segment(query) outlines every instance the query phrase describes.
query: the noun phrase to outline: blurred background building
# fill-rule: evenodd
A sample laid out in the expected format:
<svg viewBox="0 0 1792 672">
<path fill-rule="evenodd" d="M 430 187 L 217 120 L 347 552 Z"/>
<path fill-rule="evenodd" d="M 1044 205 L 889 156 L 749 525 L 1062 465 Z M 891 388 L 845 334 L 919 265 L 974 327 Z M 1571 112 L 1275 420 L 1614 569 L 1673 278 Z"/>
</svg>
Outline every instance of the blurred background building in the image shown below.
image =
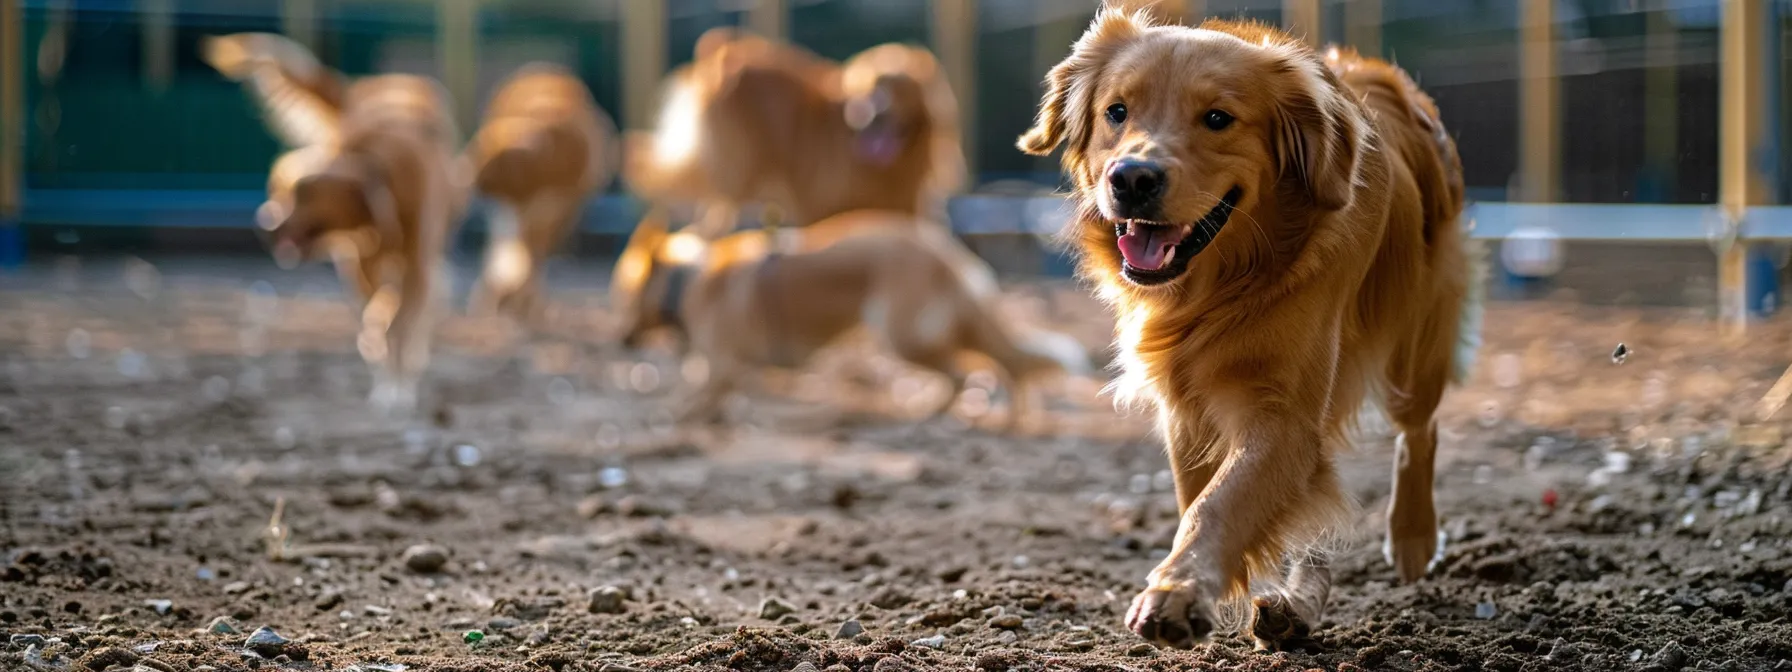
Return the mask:
<svg viewBox="0 0 1792 672">
<path fill-rule="evenodd" d="M 351 74 L 402 70 L 439 76 L 455 94 L 467 130 L 495 82 L 528 60 L 551 60 L 574 68 L 625 127 L 640 128 L 652 117 L 661 75 L 689 58 L 698 35 L 717 25 L 745 26 L 838 59 L 884 41 L 928 44 L 945 62 L 968 113 L 966 145 L 978 193 L 1014 195 L 1048 193 L 1059 185 L 1056 160 L 1023 156 L 1012 144 L 1031 120 L 1045 70 L 1062 57 L 1096 10 L 1093 0 L 2 0 L 0 122 L 0 215 L 35 228 L 84 225 L 248 227 L 275 145 L 243 91 L 204 65 L 195 49 L 202 35 L 278 30 L 312 46 L 323 60 Z M 1248 17 L 1289 27 L 1320 42 L 1345 43 L 1398 61 L 1435 97 L 1460 146 L 1472 199 L 1484 203 L 1705 205 L 1699 210 L 1585 210 L 1554 226 L 1570 238 L 1605 233 L 1658 239 L 1668 230 L 1722 229 L 1710 212 L 1779 202 L 1792 190 L 1792 154 L 1780 150 L 1792 119 L 1782 112 L 1792 70 L 1786 67 L 1792 0 L 1138 0 L 1172 16 Z M 619 207 L 594 208 L 588 226 L 608 229 L 632 225 Z"/>
</svg>

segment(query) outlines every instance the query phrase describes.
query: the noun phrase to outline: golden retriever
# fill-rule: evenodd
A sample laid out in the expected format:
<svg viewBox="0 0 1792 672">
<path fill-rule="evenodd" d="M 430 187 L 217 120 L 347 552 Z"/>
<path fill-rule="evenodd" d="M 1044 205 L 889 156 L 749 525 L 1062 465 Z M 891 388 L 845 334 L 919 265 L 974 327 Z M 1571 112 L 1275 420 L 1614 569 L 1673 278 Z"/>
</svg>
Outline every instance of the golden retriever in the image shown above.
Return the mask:
<svg viewBox="0 0 1792 672">
<path fill-rule="evenodd" d="M 530 324 L 540 323 L 543 263 L 574 227 L 590 194 L 608 185 L 616 160 L 615 126 L 611 118 L 598 106 L 583 81 L 559 66 L 533 62 L 515 73 L 503 83 L 489 104 L 484 121 L 464 153 L 476 189 L 495 201 L 488 220 L 488 237 L 485 266 L 471 301 L 475 312 L 503 312 Z"/>
<path fill-rule="evenodd" d="M 992 361 L 1010 393 L 1011 405 L 1004 428 L 1012 430 L 1026 413 L 1027 386 L 1048 373 L 1086 374 L 1091 367 L 1086 350 L 1068 336 L 1038 329 L 1018 334 L 998 323 L 990 306 L 998 290 L 992 270 L 940 226 L 914 222 L 911 213 L 856 211 L 827 219 L 797 232 L 793 253 L 775 253 L 766 231 L 744 231 L 708 243 L 692 232 L 667 233 L 663 215 L 652 215 L 635 230 L 613 272 L 614 307 L 622 319 L 623 343 L 634 348 L 650 330 L 675 326 L 688 336 L 690 349 L 706 359 L 709 375 L 682 415 L 685 420 L 716 420 L 725 397 L 755 367 L 795 368 L 851 330 L 863 325 L 903 360 L 948 376 L 953 387 L 933 415 L 947 413 L 966 383 L 959 356 L 970 352 Z"/>
<path fill-rule="evenodd" d="M 326 256 L 333 258 L 345 285 L 361 303 L 363 328 L 357 345 L 376 374 L 371 399 L 384 410 L 407 411 L 415 408 L 418 382 L 427 366 L 432 334 L 449 288 L 445 254 L 468 195 L 451 173 L 458 133 L 446 90 L 434 80 L 408 75 L 371 75 L 351 82 L 321 65 L 304 48 L 277 35 L 250 33 L 207 38 L 202 46 L 204 58 L 228 78 L 248 83 L 291 151 L 277 159 L 269 177 L 268 198 L 257 212 L 258 225 L 269 234 L 276 260 L 285 268 Z"/>
<path fill-rule="evenodd" d="M 1182 519 L 1171 554 L 1150 573 L 1125 618 L 1131 630 L 1160 645 L 1191 647 L 1216 629 L 1221 607 L 1268 583 L 1253 601 L 1251 633 L 1261 648 L 1298 646 L 1320 620 L 1331 584 L 1322 537 L 1347 519 L 1347 502 L 1332 464 L 1362 403 L 1378 397 L 1401 432 L 1388 522 L 1388 554 L 1401 580 L 1419 580 L 1442 547 L 1432 495 L 1436 409 L 1447 385 L 1468 365 L 1476 338 L 1460 325 L 1479 312 L 1469 294 L 1472 264 L 1458 217 L 1464 203 L 1460 160 L 1431 100 L 1397 67 L 1343 50 L 1322 54 L 1272 27 L 1212 20 L 1196 28 L 1154 25 L 1144 16 L 1104 8 L 1064 61 L 1051 70 L 1035 125 L 1018 141 L 1022 151 L 1043 156 L 1061 145 L 1080 211 L 1069 232 L 1080 249 L 1079 267 L 1117 314 L 1118 398 L 1151 403 L 1171 462 Z"/>
<path fill-rule="evenodd" d="M 694 61 L 671 74 L 658 125 L 651 136 L 631 134 L 624 176 L 632 189 L 647 200 L 662 204 L 702 204 L 704 210 L 695 230 L 712 240 L 735 227 L 741 208 L 753 203 L 780 207 L 790 224 L 802 226 L 854 209 L 875 209 L 932 216 L 944 215 L 944 198 L 961 184 L 965 175 L 956 99 L 936 60 L 926 49 L 898 44 L 877 45 L 839 65 L 796 47 L 770 41 L 729 28 L 717 28 L 701 36 Z"/>
</svg>

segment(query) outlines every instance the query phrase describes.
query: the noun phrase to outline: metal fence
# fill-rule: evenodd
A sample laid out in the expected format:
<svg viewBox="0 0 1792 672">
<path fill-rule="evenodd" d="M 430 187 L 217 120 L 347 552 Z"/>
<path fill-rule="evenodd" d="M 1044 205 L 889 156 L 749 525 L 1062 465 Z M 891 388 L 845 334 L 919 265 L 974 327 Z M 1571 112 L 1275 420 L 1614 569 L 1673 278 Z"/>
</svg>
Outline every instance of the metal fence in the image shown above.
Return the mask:
<svg viewBox="0 0 1792 672">
<path fill-rule="evenodd" d="M 65 0 L 0 0 L 0 226 L 0 263 L 17 228 L 6 225 L 204 227 L 247 226 L 275 146 L 243 93 L 199 62 L 195 47 L 203 35 L 250 30 L 285 31 L 346 72 L 405 71 L 439 76 L 450 88 L 468 124 L 496 81 L 527 60 L 553 60 L 569 66 L 590 84 L 599 102 L 632 128 L 651 118 L 661 75 L 689 57 L 697 35 L 714 26 L 732 25 L 787 38 L 835 59 L 887 40 L 927 44 L 937 52 L 960 93 L 967 119 L 966 151 L 979 185 L 950 206 L 954 227 L 965 233 L 1049 233 L 1062 223 L 1056 161 L 1021 155 L 1011 145 L 1030 120 L 1044 70 L 1063 57 L 1096 8 L 1094 0 Z M 1792 0 L 1135 0 L 1173 19 L 1236 15 L 1282 24 L 1316 42 L 1343 42 L 1396 60 L 1436 98 L 1464 156 L 1475 236 L 1499 239 L 1524 226 L 1546 227 L 1566 239 L 1709 243 L 1719 252 L 1726 310 L 1733 324 L 1745 320 L 1743 259 L 1757 242 L 1792 238 L 1792 211 L 1774 206 L 1791 191 L 1792 157 L 1779 142 L 1792 124 L 1783 110 Z M 627 230 L 636 210 L 624 193 L 600 196 L 585 227 L 596 232 Z"/>
</svg>

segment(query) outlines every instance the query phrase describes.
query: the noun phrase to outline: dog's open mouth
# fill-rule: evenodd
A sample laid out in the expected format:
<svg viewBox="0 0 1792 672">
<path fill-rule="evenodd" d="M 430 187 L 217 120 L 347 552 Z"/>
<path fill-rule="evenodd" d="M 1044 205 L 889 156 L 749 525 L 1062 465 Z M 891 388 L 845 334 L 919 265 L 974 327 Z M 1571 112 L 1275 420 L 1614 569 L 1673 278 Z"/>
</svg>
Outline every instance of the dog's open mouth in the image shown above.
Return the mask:
<svg viewBox="0 0 1792 672">
<path fill-rule="evenodd" d="M 1122 276 L 1135 284 L 1146 286 L 1161 284 L 1177 278 L 1185 272 L 1189 261 L 1209 245 L 1228 221 L 1242 193 L 1236 187 L 1226 193 L 1219 203 L 1202 218 L 1192 223 L 1174 224 L 1136 220 L 1122 220 L 1114 224 L 1118 247 L 1123 259 Z"/>
</svg>

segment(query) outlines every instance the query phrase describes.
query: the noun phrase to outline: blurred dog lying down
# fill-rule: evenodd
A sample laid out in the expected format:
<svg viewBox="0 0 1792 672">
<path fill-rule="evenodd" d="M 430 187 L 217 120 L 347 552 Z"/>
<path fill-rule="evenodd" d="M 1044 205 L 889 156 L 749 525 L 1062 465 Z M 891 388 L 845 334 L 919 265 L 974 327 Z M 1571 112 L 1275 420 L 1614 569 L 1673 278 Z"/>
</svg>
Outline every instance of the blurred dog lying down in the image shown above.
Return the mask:
<svg viewBox="0 0 1792 672">
<path fill-rule="evenodd" d="M 798 368 L 819 350 L 861 325 L 901 359 L 949 377 L 953 392 L 934 410 L 934 416 L 948 412 L 965 383 L 962 355 L 977 355 L 991 362 L 1013 401 L 1004 429 L 1014 429 L 1026 413 L 1028 388 L 1050 373 L 1091 374 L 1088 350 L 1066 335 L 1042 330 L 1015 330 L 1000 324 L 992 311 L 998 289 L 992 269 L 937 224 L 917 222 L 912 214 L 857 210 L 827 219 L 794 233 L 793 252 L 775 253 L 766 231 L 744 231 L 710 243 L 691 232 L 668 233 L 663 214 L 653 213 L 633 233 L 614 270 L 613 308 L 623 321 L 623 343 L 632 347 L 657 328 L 676 328 L 687 334 L 690 351 L 708 361 L 708 376 L 683 413 L 684 420 L 719 420 L 723 402 L 744 374 L 757 367 Z"/>
<path fill-rule="evenodd" d="M 445 253 L 467 201 L 467 190 L 452 175 L 459 134 L 445 89 L 435 80 L 409 75 L 378 75 L 351 81 L 320 64 L 305 48 L 277 34 L 245 33 L 207 38 L 202 45 L 204 59 L 226 77 L 246 84 L 268 116 L 268 123 L 289 147 L 270 170 L 266 201 L 257 212 L 258 225 L 269 235 L 276 260 L 288 268 L 327 256 L 333 259 L 345 286 L 361 304 L 363 328 L 357 345 L 376 375 L 371 400 L 384 409 L 405 411 L 415 407 L 418 382 L 428 363 L 431 340 L 449 288 Z"/>
<path fill-rule="evenodd" d="M 536 326 L 541 321 L 543 263 L 575 226 L 589 196 L 609 183 L 617 162 L 614 121 L 598 106 L 582 81 L 561 67 L 537 63 L 525 66 L 504 82 L 489 104 L 483 124 L 469 144 L 464 157 L 474 178 L 474 187 L 495 202 L 489 212 L 487 254 L 484 269 L 469 306 L 475 313 L 500 311 Z"/>
<path fill-rule="evenodd" d="M 935 58 L 925 49 L 895 43 L 870 48 L 842 64 L 824 59 L 799 47 L 770 41 L 729 28 L 715 28 L 700 37 L 693 62 L 669 74 L 657 128 L 650 134 L 630 133 L 624 177 L 633 192 L 658 205 L 699 204 L 703 207 L 695 230 L 710 240 L 735 228 L 741 208 L 750 204 L 776 205 L 793 225 L 803 226 L 853 209 L 873 209 L 921 215 L 908 221 L 932 223 L 944 213 L 944 199 L 966 179 L 956 100 Z"/>
</svg>

